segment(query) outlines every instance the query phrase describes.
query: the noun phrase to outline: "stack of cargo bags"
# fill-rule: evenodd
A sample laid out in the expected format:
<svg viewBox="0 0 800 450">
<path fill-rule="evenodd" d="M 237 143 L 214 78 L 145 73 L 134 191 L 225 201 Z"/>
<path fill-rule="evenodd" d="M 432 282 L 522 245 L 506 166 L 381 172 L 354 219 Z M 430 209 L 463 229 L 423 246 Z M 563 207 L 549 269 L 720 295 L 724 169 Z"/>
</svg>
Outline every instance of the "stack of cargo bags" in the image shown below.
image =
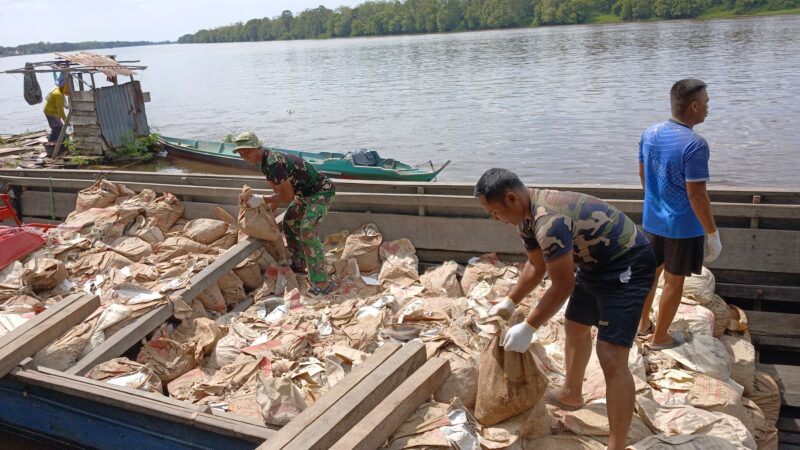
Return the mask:
<svg viewBox="0 0 800 450">
<path fill-rule="evenodd" d="M 513 287 L 521 269 L 490 254 L 472 258 L 465 267 L 451 261 L 421 272 L 415 248 L 407 238 L 387 242 L 374 224 L 325 237 L 325 261 L 339 288 L 326 297 L 306 296 L 304 279 L 290 270 L 281 238 L 268 210 L 243 189 L 237 219 L 217 208 L 208 212 L 208 218 L 185 220 L 182 202 L 170 194 L 132 193 L 123 186 L 102 180 L 80 194 L 75 212 L 52 235 L 48 247 L 0 272 L 0 334 L 71 292 L 89 291 L 101 296 L 103 308 L 36 355 L 38 365 L 65 370 L 127 323 L 158 306 L 173 301 L 175 316 L 144 341 L 134 360 L 122 357 L 96 365 L 87 377 L 157 393 L 281 426 L 312 404 L 385 342 L 423 341 L 429 356 L 440 356 L 450 361 L 451 374 L 429 402 L 423 403 L 387 442 L 386 448 L 603 449 L 608 435 L 604 380 L 597 357 L 593 354 L 586 372 L 583 408 L 569 413 L 543 403 L 544 391 L 564 383 L 564 309 L 538 330 L 529 354 L 507 353 L 499 346 L 499 334 L 509 325 L 522 320 L 550 285 L 547 279 L 523 303 L 507 324 L 487 311 Z M 726 448 L 777 449 L 776 423 L 781 400 L 778 385 L 769 375 L 756 371 L 745 313 L 714 294 L 714 277 L 706 268 L 700 276 L 688 278 L 673 330 L 689 332 L 690 341 L 671 350 L 651 351 L 640 341 L 631 350 L 629 362 L 637 386 L 637 410 L 629 434 L 630 447 L 639 450 L 659 448 L 708 449 Z M 269 241 L 192 302 L 184 302 L 173 295 L 195 274 L 246 234 Z"/>
</svg>

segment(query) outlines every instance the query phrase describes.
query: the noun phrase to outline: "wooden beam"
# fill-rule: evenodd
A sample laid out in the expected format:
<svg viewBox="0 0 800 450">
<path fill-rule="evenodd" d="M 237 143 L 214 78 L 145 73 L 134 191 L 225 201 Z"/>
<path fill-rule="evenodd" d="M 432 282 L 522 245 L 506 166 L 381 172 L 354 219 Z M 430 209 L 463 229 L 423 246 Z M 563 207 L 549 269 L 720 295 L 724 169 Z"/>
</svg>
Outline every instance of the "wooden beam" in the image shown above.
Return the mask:
<svg viewBox="0 0 800 450">
<path fill-rule="evenodd" d="M 393 343 L 386 343 L 375 352 L 367 358 L 365 362 L 355 368 L 311 406 L 303 411 L 266 442 L 261 448 L 272 449 L 282 449 L 302 433 L 360 383 L 364 380 L 401 348 L 401 344 Z"/>
<path fill-rule="evenodd" d="M 407 419 L 414 411 L 440 387 L 450 374 L 449 362 L 442 358 L 432 358 L 414 373 L 338 441 L 330 449 L 337 450 L 355 449 L 360 450 L 372 450 L 383 446 L 385 442 Z"/>
<path fill-rule="evenodd" d="M 777 378 L 778 383 L 781 389 L 781 397 L 782 405 L 790 407 L 800 407 L 800 368 L 794 366 L 771 364 L 756 364 L 756 369 Z"/>
<path fill-rule="evenodd" d="M 335 406 L 327 411 L 315 422 L 283 448 L 297 450 L 320 450 L 327 449 L 336 442 L 403 382 L 406 378 L 423 365 L 426 359 L 425 345 L 420 342 L 413 341 L 406 344 L 360 383 L 337 402 Z M 268 441 L 259 448 L 275 448 Z"/>
<path fill-rule="evenodd" d="M 0 377 L 4 376 L 17 366 L 20 362 L 33 355 L 73 327 L 80 323 L 100 306 L 100 300 L 98 296 L 84 294 L 69 296 L 49 308 L 46 312 L 35 317 L 24 324 L 20 333 L 12 332 L 0 339 Z M 51 309 L 56 310 L 51 314 L 45 314 Z"/>
<path fill-rule="evenodd" d="M 716 283 L 716 293 L 723 298 L 737 298 L 755 300 L 762 300 L 786 302 L 800 303 L 800 286 L 781 286 L 759 285 L 740 284 L 728 283 Z"/>
<path fill-rule="evenodd" d="M 751 335 L 752 339 L 752 343 L 758 350 L 767 349 L 779 351 L 797 352 L 800 351 L 800 339 L 796 338 L 776 337 L 757 335 Z"/>
<path fill-rule="evenodd" d="M 69 374 L 83 375 L 89 372 L 95 365 L 118 356 L 140 341 L 144 337 L 171 317 L 173 313 L 173 306 L 171 302 L 153 310 L 132 322 L 118 331 L 67 370 Z M 223 275 L 229 272 L 238 264 L 259 248 L 265 245 L 263 241 L 247 237 L 229 249 L 215 261 L 190 279 L 189 286 L 175 294 L 188 304 L 199 294 L 218 280 Z"/>
<path fill-rule="evenodd" d="M 752 336 L 778 337 L 787 338 L 800 338 L 800 314 L 767 312 L 759 311 L 745 311 L 748 321 L 748 330 Z"/>
<path fill-rule="evenodd" d="M 208 413 L 205 407 L 168 398 L 162 395 L 140 391 L 128 387 L 118 386 L 99 381 L 50 370 L 37 370 L 16 369 L 10 376 L 20 382 L 55 390 L 65 394 L 113 406 L 122 409 L 147 415 L 174 422 L 187 424 L 223 435 L 241 437 L 256 443 L 269 439 L 275 432 L 267 427 L 240 421 L 227 417 L 219 417 Z"/>
</svg>

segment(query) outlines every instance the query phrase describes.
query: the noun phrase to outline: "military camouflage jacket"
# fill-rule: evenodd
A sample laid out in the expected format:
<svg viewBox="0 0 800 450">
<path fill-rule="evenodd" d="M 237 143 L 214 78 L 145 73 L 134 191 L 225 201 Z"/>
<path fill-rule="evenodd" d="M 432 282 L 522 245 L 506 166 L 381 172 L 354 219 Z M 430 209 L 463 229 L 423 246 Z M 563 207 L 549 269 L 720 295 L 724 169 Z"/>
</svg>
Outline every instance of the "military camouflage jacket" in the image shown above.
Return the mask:
<svg viewBox="0 0 800 450">
<path fill-rule="evenodd" d="M 262 160 L 261 169 L 268 181 L 277 185 L 289 180 L 296 195 L 308 197 L 315 195 L 323 195 L 332 196 L 335 192 L 334 185 L 330 179 L 299 157 L 279 152 L 268 150 Z"/>
<path fill-rule="evenodd" d="M 617 209 L 598 198 L 583 194 L 572 192 L 550 190 L 530 189 L 531 209 L 531 219 L 527 218 L 517 227 L 526 250 L 542 249 L 546 262 L 572 251 L 575 263 L 588 270 L 595 270 L 625 254 L 629 250 L 649 244 L 647 239 L 630 218 Z"/>
</svg>

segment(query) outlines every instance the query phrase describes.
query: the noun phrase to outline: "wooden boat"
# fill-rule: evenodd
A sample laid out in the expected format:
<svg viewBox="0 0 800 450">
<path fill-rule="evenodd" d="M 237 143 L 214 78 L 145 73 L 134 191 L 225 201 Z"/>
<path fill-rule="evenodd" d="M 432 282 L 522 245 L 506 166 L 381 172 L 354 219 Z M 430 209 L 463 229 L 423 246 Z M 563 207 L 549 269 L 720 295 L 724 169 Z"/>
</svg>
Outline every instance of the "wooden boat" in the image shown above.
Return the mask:
<svg viewBox="0 0 800 450">
<path fill-rule="evenodd" d="M 437 169 L 429 162 L 430 168 L 413 167 L 407 164 L 391 159 L 383 159 L 378 166 L 356 165 L 348 154 L 344 153 L 324 152 L 311 152 L 274 148 L 272 150 L 300 157 L 323 173 L 333 178 L 350 179 L 425 182 L 431 181 L 450 164 L 449 159 Z M 161 136 L 158 141 L 167 148 L 168 153 L 175 156 L 256 171 L 258 168 L 245 162 L 236 154 L 231 151 L 236 147 L 231 143 L 185 139 Z"/>
<path fill-rule="evenodd" d="M 800 190 L 744 188 L 709 189 L 724 247 L 721 258 L 710 265 L 716 279 L 716 293 L 746 311 L 749 331 L 757 351 L 757 369 L 780 377 L 782 410 L 778 425 L 781 445 L 800 444 L 800 421 L 795 414 L 800 405 L 800 307 Z M 0 408 L 0 436 L 4 427 L 37 432 L 83 446 L 99 448 L 252 448 L 275 437 L 277 432 L 245 418 L 224 413 L 211 413 L 195 405 L 112 385 L 24 363 L 0 381 L 0 403 L 9 407 Z M 471 183 L 422 183 L 341 181 L 329 215 L 321 225 L 321 234 L 355 229 L 368 221 L 376 224 L 387 240 L 410 237 L 421 263 L 440 263 L 451 259 L 463 263 L 476 254 L 496 251 L 503 260 L 521 260 L 520 244 L 513 228 L 489 219 L 473 197 Z M 200 218 L 217 205 L 235 214 L 239 187 L 245 183 L 255 187 L 259 193 L 266 193 L 263 177 L 255 175 L 240 176 L 127 172 L 101 173 L 89 170 L 36 170 L 0 169 L 0 188 L 9 189 L 24 220 L 63 219 L 73 208 L 79 190 L 88 186 L 100 175 L 138 191 L 146 187 L 159 192 L 171 192 L 183 199 L 186 219 Z M 572 186 L 549 187 L 584 192 L 606 199 L 637 221 L 641 218 L 642 196 L 641 188 L 620 186 Z M 145 315 L 137 326 L 127 327 L 125 336 L 113 335 L 102 348 L 106 355 L 118 356 L 168 318 L 172 312 L 159 310 L 158 315 Z M 238 249 L 243 256 L 253 250 L 245 246 Z M 227 253 L 223 256 L 229 265 L 233 260 Z"/>
</svg>

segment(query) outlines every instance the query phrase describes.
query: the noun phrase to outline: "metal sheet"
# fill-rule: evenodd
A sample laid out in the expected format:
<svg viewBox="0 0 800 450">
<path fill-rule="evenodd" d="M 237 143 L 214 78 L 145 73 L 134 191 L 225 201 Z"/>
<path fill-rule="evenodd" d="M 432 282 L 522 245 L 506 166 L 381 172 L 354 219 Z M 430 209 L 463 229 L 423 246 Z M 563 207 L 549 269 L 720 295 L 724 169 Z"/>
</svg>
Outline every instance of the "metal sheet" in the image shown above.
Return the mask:
<svg viewBox="0 0 800 450">
<path fill-rule="evenodd" d="M 102 136 L 109 147 L 114 148 L 120 147 L 131 142 L 137 137 L 147 136 L 150 132 L 146 115 L 143 95 L 138 80 L 118 85 L 100 88 L 94 91 L 97 117 L 99 121 Z"/>
</svg>

